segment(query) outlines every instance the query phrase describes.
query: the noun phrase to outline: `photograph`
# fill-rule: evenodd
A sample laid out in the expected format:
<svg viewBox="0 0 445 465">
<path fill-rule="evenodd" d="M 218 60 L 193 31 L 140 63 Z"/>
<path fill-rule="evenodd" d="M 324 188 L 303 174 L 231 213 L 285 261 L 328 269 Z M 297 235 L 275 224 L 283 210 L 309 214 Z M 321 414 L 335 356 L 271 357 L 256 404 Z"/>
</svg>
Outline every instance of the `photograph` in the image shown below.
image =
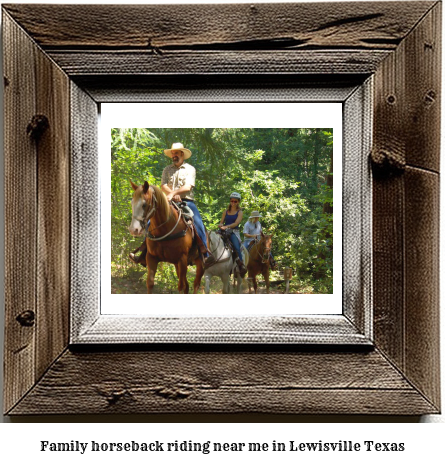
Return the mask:
<svg viewBox="0 0 445 465">
<path fill-rule="evenodd" d="M 212 293 L 333 294 L 333 128 L 112 128 L 111 133 L 111 284 L 113 294 L 172 293 Z"/>
</svg>

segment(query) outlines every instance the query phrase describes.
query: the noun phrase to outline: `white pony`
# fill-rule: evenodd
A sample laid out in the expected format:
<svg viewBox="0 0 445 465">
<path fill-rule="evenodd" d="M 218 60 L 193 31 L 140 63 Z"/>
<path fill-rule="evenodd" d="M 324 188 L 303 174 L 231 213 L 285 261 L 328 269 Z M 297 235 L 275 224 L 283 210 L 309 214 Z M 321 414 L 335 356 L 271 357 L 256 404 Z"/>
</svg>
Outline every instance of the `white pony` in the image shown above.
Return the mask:
<svg viewBox="0 0 445 465">
<path fill-rule="evenodd" d="M 230 278 L 230 272 L 235 276 L 236 263 L 232 257 L 232 251 L 225 246 L 224 242 L 220 235 L 213 231 L 209 235 L 209 248 L 216 259 L 216 263 L 205 270 L 204 276 L 205 278 L 205 293 L 209 295 L 210 289 L 210 281 L 213 276 L 219 276 L 223 283 L 223 294 L 229 294 Z M 237 272 L 236 280 L 237 282 L 236 291 L 239 295 L 240 291 L 241 293 L 242 279 Z M 247 266 L 246 262 L 243 263 Z"/>
</svg>

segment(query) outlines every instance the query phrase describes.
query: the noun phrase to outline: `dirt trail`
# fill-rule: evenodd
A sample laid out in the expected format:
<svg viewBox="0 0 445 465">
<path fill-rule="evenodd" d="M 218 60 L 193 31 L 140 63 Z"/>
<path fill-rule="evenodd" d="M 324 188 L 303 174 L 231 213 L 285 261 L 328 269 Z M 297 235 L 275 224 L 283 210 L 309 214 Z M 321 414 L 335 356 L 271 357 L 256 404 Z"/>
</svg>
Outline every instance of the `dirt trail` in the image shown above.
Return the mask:
<svg viewBox="0 0 445 465">
<path fill-rule="evenodd" d="M 144 280 L 142 280 L 144 272 L 135 272 L 129 277 L 111 277 L 111 294 L 147 294 L 146 285 Z M 164 287 L 155 282 L 154 293 L 157 294 L 177 294 L 178 292 L 176 288 L 166 286 Z M 218 278 L 213 278 L 211 281 L 210 294 L 222 294 L 222 281 Z M 270 289 L 270 294 L 284 294 L 284 284 L 276 285 L 272 281 Z M 261 279 L 258 283 L 258 293 L 266 293 L 266 289 L 264 281 Z M 244 280 L 241 294 L 249 294 L 248 287 L 246 280 Z M 201 288 L 199 293 L 204 293 L 204 279 L 201 284 Z"/>
</svg>

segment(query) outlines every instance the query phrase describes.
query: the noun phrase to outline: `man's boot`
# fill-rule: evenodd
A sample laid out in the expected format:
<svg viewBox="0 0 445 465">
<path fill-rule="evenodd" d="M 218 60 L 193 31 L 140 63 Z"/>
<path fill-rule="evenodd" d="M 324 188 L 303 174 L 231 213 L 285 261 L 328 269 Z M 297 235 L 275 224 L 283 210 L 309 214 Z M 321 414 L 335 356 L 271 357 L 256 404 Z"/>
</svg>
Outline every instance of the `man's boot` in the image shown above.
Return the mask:
<svg viewBox="0 0 445 465">
<path fill-rule="evenodd" d="M 147 248 L 146 245 L 145 240 L 142 245 L 131 253 L 129 255 L 130 260 L 134 263 L 136 264 L 140 264 L 141 266 L 146 267 L 147 266 L 146 261 Z M 138 252 L 141 251 L 141 254 L 138 256 L 136 256 L 137 251 Z"/>
<path fill-rule="evenodd" d="M 204 268 L 205 269 L 206 269 L 214 264 L 215 264 L 216 260 L 215 258 L 210 252 L 206 246 L 196 232 L 196 228 L 195 231 L 197 242 L 199 249 L 200 252 L 203 258 Z"/>
</svg>

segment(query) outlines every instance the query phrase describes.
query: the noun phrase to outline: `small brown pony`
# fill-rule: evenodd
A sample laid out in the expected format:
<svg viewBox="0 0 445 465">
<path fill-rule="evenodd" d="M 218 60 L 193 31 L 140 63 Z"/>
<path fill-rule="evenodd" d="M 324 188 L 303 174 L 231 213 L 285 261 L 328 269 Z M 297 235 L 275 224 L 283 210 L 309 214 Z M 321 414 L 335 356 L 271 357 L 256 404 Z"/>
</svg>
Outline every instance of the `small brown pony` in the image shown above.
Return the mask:
<svg viewBox="0 0 445 465">
<path fill-rule="evenodd" d="M 248 271 L 249 293 L 251 292 L 250 281 L 253 280 L 254 289 L 254 293 L 257 294 L 257 286 L 256 275 L 260 273 L 263 275 L 266 285 L 267 293 L 269 293 L 270 282 L 269 281 L 269 260 L 272 244 L 272 235 L 265 235 L 261 231 L 261 239 L 255 243 L 249 251 L 249 260 L 247 266 Z"/>
<path fill-rule="evenodd" d="M 174 264 L 178 278 L 178 292 L 188 293 L 189 285 L 186 277 L 188 264 L 196 263 L 196 276 L 194 282 L 194 293 L 198 292 L 204 271 L 203 264 L 199 254 L 196 239 L 192 239 L 192 232 L 176 209 L 171 206 L 161 189 L 153 185 L 149 186 L 147 181 L 139 186 L 130 181 L 134 191 L 131 203 L 132 207 L 132 219 L 129 229 L 131 236 L 141 236 L 144 232 L 147 221 L 150 219 L 150 225 L 146 239 L 147 251 L 146 261 L 147 265 L 147 291 L 150 295 L 153 289 L 155 276 L 159 262 L 166 262 Z"/>
</svg>

